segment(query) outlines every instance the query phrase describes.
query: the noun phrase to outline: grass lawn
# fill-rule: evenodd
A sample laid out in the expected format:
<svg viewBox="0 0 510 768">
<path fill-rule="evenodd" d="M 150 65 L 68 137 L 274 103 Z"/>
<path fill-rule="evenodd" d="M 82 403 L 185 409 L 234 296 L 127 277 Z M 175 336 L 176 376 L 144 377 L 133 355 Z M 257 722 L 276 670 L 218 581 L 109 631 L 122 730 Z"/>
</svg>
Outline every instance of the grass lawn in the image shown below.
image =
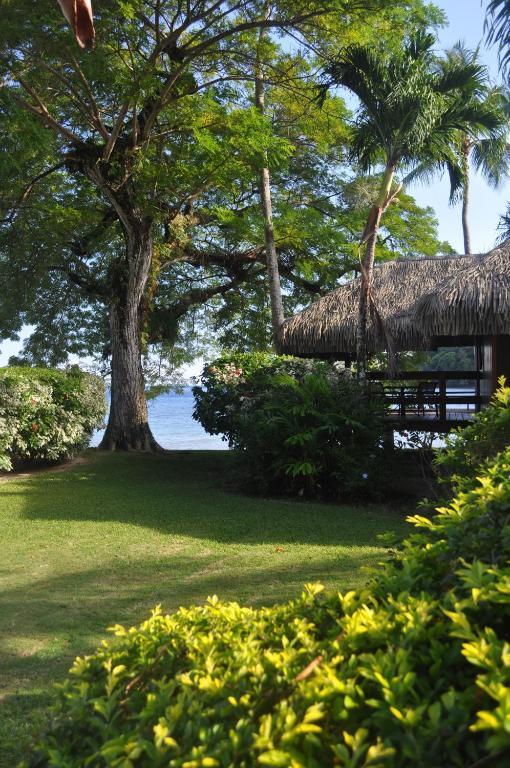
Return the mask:
<svg viewBox="0 0 510 768">
<path fill-rule="evenodd" d="M 360 585 L 367 578 L 363 568 L 379 562 L 386 554 L 376 535 L 389 531 L 405 534 L 404 509 L 396 512 L 384 505 L 331 505 L 251 498 L 229 490 L 228 476 L 232 457 L 224 452 L 179 452 L 158 456 L 100 454 L 90 451 L 89 462 L 61 471 L 16 478 L 0 484 L 0 766 L 11 768 L 22 755 L 33 724 L 42 721 L 54 682 L 64 676 L 75 655 L 90 652 L 105 636 L 107 627 L 115 623 L 139 623 L 158 602 L 169 612 L 184 603 L 201 602 L 210 594 L 251 604 L 266 604 L 295 596 L 306 581 L 322 581 L 328 588 L 345 590 Z"/>
</svg>

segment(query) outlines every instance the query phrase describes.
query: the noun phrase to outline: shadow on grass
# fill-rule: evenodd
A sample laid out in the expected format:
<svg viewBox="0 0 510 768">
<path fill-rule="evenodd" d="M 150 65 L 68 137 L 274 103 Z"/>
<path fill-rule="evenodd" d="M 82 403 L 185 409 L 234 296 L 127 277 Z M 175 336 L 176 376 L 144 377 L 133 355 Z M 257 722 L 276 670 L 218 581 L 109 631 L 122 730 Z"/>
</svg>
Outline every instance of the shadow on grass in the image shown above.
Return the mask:
<svg viewBox="0 0 510 768">
<path fill-rule="evenodd" d="M 252 605 L 266 605 L 300 595 L 303 584 L 303 572 L 290 565 L 270 568 L 248 568 L 244 574 L 224 570 L 215 558 L 173 556 L 167 560 L 145 560 L 85 571 L 37 581 L 28 592 L 26 586 L 3 591 L 0 597 L 0 665 L 2 672 L 0 695 L 35 682 L 44 685 L 64 673 L 76 655 L 90 652 L 106 634 L 107 627 L 116 623 L 135 624 L 145 620 L 154 606 L 160 603 L 165 611 L 173 611 L 183 604 L 203 603 L 209 595 L 218 594 L 223 600 L 233 600 Z M 373 562 L 373 557 L 359 555 L 340 562 L 331 560 L 311 562 L 307 570 L 308 581 L 324 581 L 339 577 L 344 583 L 356 578 L 363 567 Z"/>
<path fill-rule="evenodd" d="M 220 570 L 221 564 L 212 556 L 195 558 L 174 555 L 166 561 L 146 559 L 37 581 L 28 592 L 26 586 L 3 591 L 0 600 L 0 668 L 2 672 L 0 684 L 0 768 L 12 768 L 24 755 L 32 738 L 48 719 L 47 709 L 54 697 L 53 683 L 64 678 L 75 657 L 92 652 L 108 634 L 107 627 L 117 623 L 136 625 L 146 619 L 155 605 L 162 604 L 164 611 L 174 611 L 180 604 L 203 603 L 208 595 L 217 594 L 223 598 L 253 605 L 267 604 L 297 596 L 302 590 L 303 572 L 290 565 L 270 568 L 248 568 L 241 574 Z M 306 572 L 309 580 L 342 579 L 344 583 L 370 561 L 370 557 L 358 555 L 340 563 L 330 559 L 311 562 Z"/>
<path fill-rule="evenodd" d="M 384 556 L 384 548 L 377 545 L 377 534 L 390 530 L 404 533 L 403 514 L 381 505 L 330 505 L 248 497 L 232 490 L 230 479 L 233 456 L 219 452 L 177 452 L 160 456 L 91 454 L 91 462 L 59 473 L 47 473 L 2 484 L 0 494 L 7 517 L 4 522 L 15 549 L 9 552 L 1 569 L 10 584 L 0 594 L 0 744 L 0 768 L 13 766 L 22 756 L 19 745 L 27 740 L 31 725 L 43 720 L 53 682 L 64 677 L 75 656 L 91 652 L 106 635 L 106 628 L 114 623 L 137 624 L 144 620 L 158 602 L 169 612 L 182 604 L 201 603 L 211 594 L 253 605 L 268 604 L 298 596 L 305 581 L 321 581 L 347 589 L 364 582 L 363 567 Z M 41 567 L 53 568 L 56 572 L 45 577 Z M 10 529 L 10 510 L 17 510 L 11 519 L 18 530 Z M 27 526 L 25 521 L 38 521 L 41 525 Z"/>
<path fill-rule="evenodd" d="M 73 521 L 79 520 L 121 522 L 154 529 L 165 534 L 198 538 L 221 543 L 260 544 L 266 543 L 319 545 L 372 546 L 376 535 L 389 527 L 401 527 L 410 506 L 395 512 L 382 504 L 327 504 L 247 496 L 233 490 L 229 480 L 234 458 L 226 452 L 201 452 L 191 451 L 162 455 L 119 455 L 99 454 L 99 459 L 86 467 L 76 467 L 64 473 L 39 475 L 36 482 L 24 483 L 21 489 L 2 487 L 2 494 L 23 494 L 25 518 Z"/>
</svg>

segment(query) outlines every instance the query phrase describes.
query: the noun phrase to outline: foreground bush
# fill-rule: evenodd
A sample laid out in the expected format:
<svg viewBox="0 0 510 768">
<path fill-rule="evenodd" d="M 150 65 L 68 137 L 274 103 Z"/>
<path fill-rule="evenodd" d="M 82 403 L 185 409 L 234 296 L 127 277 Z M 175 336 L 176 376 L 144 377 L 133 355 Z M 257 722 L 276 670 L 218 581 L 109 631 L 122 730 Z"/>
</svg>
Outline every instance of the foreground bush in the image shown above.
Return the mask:
<svg viewBox="0 0 510 768">
<path fill-rule="evenodd" d="M 139 628 L 114 627 L 115 637 L 90 657 L 76 660 L 68 680 L 61 686 L 55 720 L 30 766 L 102 766 L 191 768 L 273 766 L 304 768 L 343 766 L 347 768 L 503 768 L 509 765 L 510 747 L 510 447 L 487 464 L 475 486 L 460 493 L 431 520 L 419 516 L 412 519 L 420 531 L 409 538 L 398 561 L 386 565 L 365 590 L 323 598 L 319 585 L 309 585 L 300 599 L 286 604 L 255 610 L 210 599 L 204 607 L 183 608 L 167 617 L 158 610 Z"/>
<path fill-rule="evenodd" d="M 381 404 L 365 397 L 359 385 L 344 372 L 339 372 L 329 363 L 263 354 L 243 354 L 220 358 L 205 369 L 200 386 L 195 388 L 195 416 L 207 431 L 214 434 L 225 434 L 231 446 L 240 452 L 243 480 L 250 488 L 262 493 L 290 494 L 308 497 L 337 498 L 345 496 L 373 497 L 381 493 L 383 478 Z"/>
<path fill-rule="evenodd" d="M 69 459 L 87 446 L 93 431 L 101 426 L 106 412 L 104 383 L 98 377 L 84 373 L 75 367 L 68 370 L 16 367 L 0 368 L 0 468 L 10 470 L 15 462 L 49 461 L 54 462 Z"/>
</svg>

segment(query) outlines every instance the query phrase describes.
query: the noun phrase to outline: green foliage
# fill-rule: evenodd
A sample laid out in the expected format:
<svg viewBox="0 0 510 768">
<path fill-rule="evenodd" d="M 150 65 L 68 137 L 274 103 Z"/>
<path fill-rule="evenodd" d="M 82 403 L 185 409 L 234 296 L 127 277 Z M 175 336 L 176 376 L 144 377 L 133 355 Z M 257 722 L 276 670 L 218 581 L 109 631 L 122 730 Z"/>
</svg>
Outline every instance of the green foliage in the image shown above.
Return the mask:
<svg viewBox="0 0 510 768">
<path fill-rule="evenodd" d="M 506 446 L 510 444 L 510 388 L 503 377 L 499 381 L 499 388 L 494 395 L 490 406 L 480 412 L 469 426 L 451 433 L 446 440 L 446 450 L 437 454 L 435 465 L 441 479 L 445 482 L 452 483 L 455 488 L 462 488 L 471 487 L 476 481 L 478 469 L 485 462 L 491 459 Z"/>
<path fill-rule="evenodd" d="M 407 37 L 399 51 L 381 50 L 369 45 L 357 44 L 349 46 L 326 69 L 324 91 L 333 85 L 341 86 L 352 92 L 360 101 L 352 131 L 350 153 L 366 171 L 381 163 L 390 171 L 407 173 L 403 181 L 430 175 L 433 169 L 449 170 L 452 200 L 462 185 L 464 170 L 455 150 L 460 134 L 480 138 L 494 138 L 502 133 L 502 108 L 496 109 L 492 101 L 475 97 L 486 88 L 486 70 L 475 57 L 465 59 L 451 56 L 447 59 L 438 59 L 434 51 L 436 40 L 433 34 L 421 30 Z M 377 205 L 384 204 L 387 191 Z"/>
<path fill-rule="evenodd" d="M 381 413 L 377 404 L 363 396 L 360 386 L 352 379 L 330 372 L 328 376 L 315 373 L 307 374 L 300 381 L 288 374 L 275 375 L 268 383 L 268 388 L 247 401 L 240 414 L 237 446 L 242 452 L 242 465 L 250 486 L 262 493 L 288 493 L 299 496 L 343 499 L 380 497 L 383 490 L 383 454 L 381 445 L 382 427 Z"/>
<path fill-rule="evenodd" d="M 0 711 L 0 768 L 14 768 L 29 752 L 30 734 L 47 719 L 46 707 L 54 697 L 53 682 L 63 679 L 76 656 L 90 654 L 104 639 L 107 626 L 115 621 L 129 625 L 140 622 L 157 602 L 163 603 L 167 611 L 177 610 L 181 604 L 202 604 L 210 594 L 221 589 L 222 598 L 260 606 L 290 599 L 300 592 L 303 583 L 320 578 L 328 589 L 352 589 L 367 583 L 366 569 L 386 558 L 385 545 L 378 537 L 392 530 L 399 540 L 410 530 L 401 513 L 383 504 L 367 506 L 254 498 L 234 492 L 227 478 L 236 459 L 230 451 L 187 451 L 158 454 L 87 452 L 86 462 L 62 471 L 14 477 L 0 485 L 0 539 L 2 543 L 0 593 L 0 656 L 1 682 Z"/>
<path fill-rule="evenodd" d="M 382 491 L 382 455 L 381 446 L 382 424 L 379 403 L 364 398 L 357 383 L 350 378 L 349 371 L 338 371 L 329 363 L 259 353 L 226 355 L 205 368 L 200 387 L 194 387 L 195 403 L 194 416 L 209 433 L 226 435 L 231 446 L 239 450 L 242 475 L 248 486 L 262 493 L 290 494 L 308 497 L 374 496 Z"/>
<path fill-rule="evenodd" d="M 499 47 L 499 58 L 500 66 L 506 76 L 508 76 L 508 67 L 510 60 L 510 49 L 508 44 L 510 37 L 510 0 L 490 0 L 487 6 L 487 15 L 486 24 L 488 32 L 488 43 L 492 44 L 496 43 Z"/>
<path fill-rule="evenodd" d="M 424 353 L 423 370 L 428 371 L 471 371 L 475 370 L 474 352 L 473 347 L 445 347 L 429 353 Z"/>
<path fill-rule="evenodd" d="M 138 628 L 113 627 L 115 637 L 89 657 L 77 659 L 61 689 L 55 719 L 29 766 L 167 766 L 193 768 L 209 766 L 274 766 L 308 768 L 336 765 L 348 768 L 407 768 L 411 766 L 507 766 L 510 752 L 510 672 L 508 638 L 510 622 L 510 524 L 510 448 L 506 448 L 482 469 L 476 485 L 458 494 L 431 519 L 418 516 L 411 519 L 420 530 L 406 541 L 401 558 L 385 566 L 365 590 L 323 597 L 320 584 L 307 584 L 301 598 L 285 604 L 256 610 L 210 598 L 206 604 L 165 615 L 158 609 Z"/>
<path fill-rule="evenodd" d="M 277 355 L 269 352 L 228 352 L 204 367 L 199 385 L 193 388 L 195 403 L 193 416 L 208 433 L 225 436 L 231 446 L 235 446 L 238 438 L 239 418 L 243 403 L 255 395 L 266 391 L 271 385 L 273 377 L 282 374 L 287 374 L 297 379 L 301 379 L 308 373 L 321 373 L 325 375 L 333 369 L 329 363 Z"/>
<path fill-rule="evenodd" d="M 38 368 L 10 367 L 0 369 L 0 469 L 11 470 L 14 461 L 61 461 L 69 458 L 85 448 L 93 431 L 102 425 L 106 410 L 104 384 L 98 377 L 87 374 L 74 367 L 65 371 Z"/>
</svg>

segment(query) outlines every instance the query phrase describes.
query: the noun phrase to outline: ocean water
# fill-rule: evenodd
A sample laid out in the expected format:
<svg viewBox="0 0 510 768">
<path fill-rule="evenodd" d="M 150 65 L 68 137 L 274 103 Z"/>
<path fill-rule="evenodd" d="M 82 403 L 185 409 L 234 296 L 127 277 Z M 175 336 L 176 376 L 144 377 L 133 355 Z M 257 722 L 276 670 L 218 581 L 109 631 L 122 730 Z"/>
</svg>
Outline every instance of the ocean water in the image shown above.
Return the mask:
<svg viewBox="0 0 510 768">
<path fill-rule="evenodd" d="M 163 448 L 177 450 L 227 450 L 229 445 L 218 436 L 208 435 L 197 421 L 192 418 L 194 400 L 191 388 L 186 388 L 182 394 L 173 392 L 160 395 L 149 402 L 148 406 L 150 426 L 156 439 Z M 90 444 L 95 447 L 99 444 L 104 431 L 94 433 Z"/>
</svg>

